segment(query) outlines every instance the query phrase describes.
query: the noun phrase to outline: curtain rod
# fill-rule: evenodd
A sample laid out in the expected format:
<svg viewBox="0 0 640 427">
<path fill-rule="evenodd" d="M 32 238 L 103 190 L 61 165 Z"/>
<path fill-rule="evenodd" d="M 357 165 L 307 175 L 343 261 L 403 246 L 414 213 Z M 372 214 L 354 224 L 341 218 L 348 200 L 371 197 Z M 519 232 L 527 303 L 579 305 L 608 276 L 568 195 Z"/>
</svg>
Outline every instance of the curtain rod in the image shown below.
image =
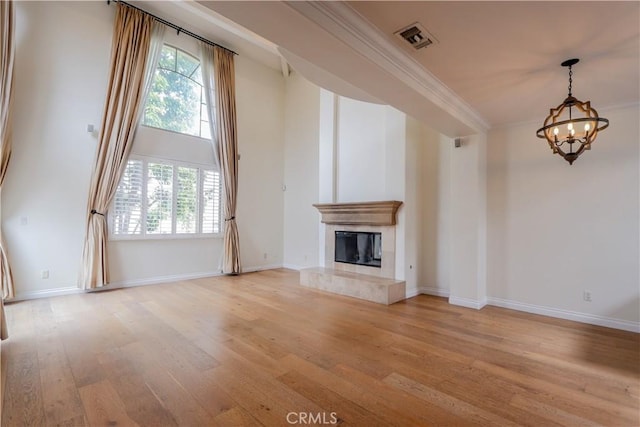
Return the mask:
<svg viewBox="0 0 640 427">
<path fill-rule="evenodd" d="M 210 45 L 219 47 L 230 52 L 235 55 L 239 55 L 236 52 L 202 37 L 166 20 L 146 11 L 121 0 L 107 0 L 107 5 L 110 5 L 111 2 L 118 3 L 122 3 L 147 15 L 150 16 L 157 21 L 173 29 L 177 30 L 177 34 L 183 33 L 191 37 Z"/>
</svg>

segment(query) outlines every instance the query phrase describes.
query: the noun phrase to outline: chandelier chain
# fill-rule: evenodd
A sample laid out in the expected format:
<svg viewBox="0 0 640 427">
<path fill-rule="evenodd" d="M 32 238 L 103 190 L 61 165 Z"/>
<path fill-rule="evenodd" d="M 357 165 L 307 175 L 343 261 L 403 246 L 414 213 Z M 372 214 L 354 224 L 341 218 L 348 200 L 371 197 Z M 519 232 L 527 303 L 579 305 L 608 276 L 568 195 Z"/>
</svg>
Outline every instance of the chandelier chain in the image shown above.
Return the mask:
<svg viewBox="0 0 640 427">
<path fill-rule="evenodd" d="M 569 92 L 569 96 L 572 96 L 572 68 L 573 67 L 569 66 L 569 85 L 568 90 Z"/>
</svg>

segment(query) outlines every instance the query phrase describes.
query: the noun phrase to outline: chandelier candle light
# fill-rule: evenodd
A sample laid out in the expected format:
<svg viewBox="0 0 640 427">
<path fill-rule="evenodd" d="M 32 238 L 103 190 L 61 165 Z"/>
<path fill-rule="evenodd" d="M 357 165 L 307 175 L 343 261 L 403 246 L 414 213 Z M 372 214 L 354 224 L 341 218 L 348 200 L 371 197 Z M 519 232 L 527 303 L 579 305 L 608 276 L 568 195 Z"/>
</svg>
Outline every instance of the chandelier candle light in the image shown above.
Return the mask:
<svg viewBox="0 0 640 427">
<path fill-rule="evenodd" d="M 553 152 L 560 155 L 571 164 L 586 150 L 590 149 L 599 131 L 604 130 L 609 124 L 609 120 L 598 116 L 597 111 L 590 106 L 590 101 L 583 102 L 572 96 L 572 66 L 579 62 L 579 59 L 571 59 L 564 61 L 561 65 L 569 68 L 569 79 L 568 96 L 558 107 L 550 109 L 550 113 L 545 120 L 543 127 L 537 130 L 536 135 L 540 138 L 546 139 Z M 560 148 L 567 143 L 564 149 Z"/>
</svg>

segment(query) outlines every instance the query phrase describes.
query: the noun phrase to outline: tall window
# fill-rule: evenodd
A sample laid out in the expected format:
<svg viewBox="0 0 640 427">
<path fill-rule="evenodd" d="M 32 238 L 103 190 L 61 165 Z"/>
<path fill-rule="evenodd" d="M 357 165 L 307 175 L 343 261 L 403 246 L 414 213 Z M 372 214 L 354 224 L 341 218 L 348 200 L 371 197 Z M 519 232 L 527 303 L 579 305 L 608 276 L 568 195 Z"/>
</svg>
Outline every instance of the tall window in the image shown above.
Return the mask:
<svg viewBox="0 0 640 427">
<path fill-rule="evenodd" d="M 109 231 L 113 238 L 130 238 L 139 239 L 183 236 L 188 237 L 219 234 L 221 230 L 221 184 L 220 173 L 211 166 L 157 158 L 153 147 L 144 151 L 151 157 L 132 155 L 128 161 L 109 212 Z M 211 139 L 199 59 L 173 46 L 164 45 L 145 106 L 142 122 L 143 125 L 177 133 Z M 169 140 L 175 143 L 176 153 L 181 152 L 186 144 L 209 144 L 205 141 L 196 142 L 181 135 L 174 134 Z M 166 152 L 166 148 L 157 152 Z"/>
<path fill-rule="evenodd" d="M 148 126 L 200 137 L 207 139 L 211 138 L 199 60 L 184 51 L 169 45 L 164 45 L 158 64 L 150 92 L 146 102 L 142 124 Z"/>
<path fill-rule="evenodd" d="M 155 236 L 204 235 L 220 233 L 220 194 L 221 188 L 219 172 L 196 165 L 172 162 L 156 159 L 132 157 L 128 162 L 125 171 L 117 189 L 110 215 L 110 229 L 113 236 L 125 236 L 142 238 Z"/>
</svg>

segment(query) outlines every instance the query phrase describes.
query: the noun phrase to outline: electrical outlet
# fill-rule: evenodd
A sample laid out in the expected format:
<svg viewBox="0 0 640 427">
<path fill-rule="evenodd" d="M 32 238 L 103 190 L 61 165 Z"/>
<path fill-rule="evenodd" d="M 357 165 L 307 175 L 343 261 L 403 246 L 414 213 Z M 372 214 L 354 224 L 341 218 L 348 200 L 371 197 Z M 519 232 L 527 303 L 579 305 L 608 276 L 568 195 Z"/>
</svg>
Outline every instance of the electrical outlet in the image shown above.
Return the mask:
<svg viewBox="0 0 640 427">
<path fill-rule="evenodd" d="M 25 226 L 28 225 L 28 217 L 24 216 L 20 217 L 20 224 L 21 226 Z"/>
<path fill-rule="evenodd" d="M 584 290 L 583 293 L 583 300 L 587 302 L 591 302 L 592 300 L 592 296 L 591 291 L 587 290 Z"/>
<path fill-rule="evenodd" d="M 44 279 L 48 279 L 49 277 L 49 270 L 42 270 L 41 273 L 41 278 Z"/>
<path fill-rule="evenodd" d="M 263 256 L 263 257 L 266 261 L 267 257 L 267 253 L 264 253 Z"/>
</svg>

